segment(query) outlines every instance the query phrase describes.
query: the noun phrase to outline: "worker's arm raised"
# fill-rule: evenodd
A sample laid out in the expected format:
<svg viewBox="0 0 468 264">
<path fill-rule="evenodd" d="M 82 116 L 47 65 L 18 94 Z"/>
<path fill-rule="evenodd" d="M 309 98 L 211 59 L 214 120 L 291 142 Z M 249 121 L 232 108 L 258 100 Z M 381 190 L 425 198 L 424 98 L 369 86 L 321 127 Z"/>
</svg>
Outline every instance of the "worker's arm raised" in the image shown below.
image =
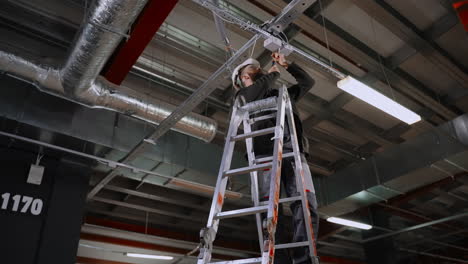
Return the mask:
<svg viewBox="0 0 468 264">
<path fill-rule="evenodd" d="M 280 75 L 279 71 L 274 70 L 269 73 L 255 80 L 254 84 L 240 90 L 239 95 L 245 96 L 244 97 L 247 102 L 255 101 L 256 100 L 263 99 L 264 96 L 269 93 L 269 91 L 273 88 L 276 81 Z"/>
<path fill-rule="evenodd" d="M 297 84 L 290 87 L 288 91 L 292 99 L 297 101 L 312 88 L 315 83 L 314 79 L 298 65 L 294 63 L 288 64 L 283 54 L 277 53 L 275 51 L 272 55 L 273 60 L 278 64 L 284 67 L 296 80 Z"/>
<path fill-rule="evenodd" d="M 299 66 L 297 64 L 293 63 L 289 65 L 288 64 L 287 71 L 296 79 L 297 83 L 298 84 L 291 86 L 288 90 L 288 91 L 292 99 L 297 101 L 298 100 L 304 96 L 313 86 L 315 84 L 315 80 L 305 71 Z"/>
</svg>

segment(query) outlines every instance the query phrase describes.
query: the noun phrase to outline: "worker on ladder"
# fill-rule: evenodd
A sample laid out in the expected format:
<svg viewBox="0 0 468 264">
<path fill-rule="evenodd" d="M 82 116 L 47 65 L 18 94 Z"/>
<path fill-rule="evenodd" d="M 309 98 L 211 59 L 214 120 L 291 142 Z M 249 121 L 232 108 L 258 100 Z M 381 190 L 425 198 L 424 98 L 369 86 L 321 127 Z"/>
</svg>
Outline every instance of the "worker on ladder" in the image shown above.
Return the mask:
<svg viewBox="0 0 468 264">
<path fill-rule="evenodd" d="M 278 95 L 278 91 L 275 87 L 276 82 L 280 76 L 279 66 L 283 67 L 296 79 L 297 83 L 287 89 L 290 97 L 293 110 L 294 118 L 300 150 L 309 207 L 312 220 L 314 236 L 317 238 L 319 221 L 315 191 L 306 158 L 308 154 L 308 145 L 307 140 L 303 134 L 303 129 L 296 104 L 313 86 L 315 82 L 305 71 L 296 64 L 287 62 L 284 55 L 276 52 L 272 54 L 274 64 L 267 72 L 263 71 L 259 62 L 251 58 L 247 60 L 235 68 L 232 75 L 233 84 L 237 91 L 235 98 L 239 97 L 243 103 L 247 103 Z M 281 179 L 286 195 L 290 198 L 299 194 L 296 185 L 294 170 L 294 159 L 284 159 L 281 170 Z M 293 216 L 293 225 L 294 231 L 293 238 L 293 242 L 307 241 L 306 230 L 301 201 L 294 201 L 290 206 Z M 272 133 L 264 136 L 260 136 L 253 139 L 254 152 L 257 158 L 271 155 L 273 148 Z M 269 190 L 271 175 L 270 170 L 266 170 L 259 174 L 259 194 L 262 201 L 268 200 Z M 311 263 L 308 247 L 298 247 L 293 249 L 293 259 L 295 264 L 300 264 Z M 275 255 L 275 263 L 283 264 L 286 263 L 293 263 L 288 253 L 284 250 L 279 250 Z M 253 130 L 258 130 L 274 126 L 276 124 L 271 119 L 257 122 L 253 125 Z M 292 151 L 292 145 L 289 134 L 285 128 L 284 142 L 283 147 L 284 152 Z M 285 236 L 280 219 L 275 237 L 277 241 L 286 242 L 284 238 Z"/>
</svg>

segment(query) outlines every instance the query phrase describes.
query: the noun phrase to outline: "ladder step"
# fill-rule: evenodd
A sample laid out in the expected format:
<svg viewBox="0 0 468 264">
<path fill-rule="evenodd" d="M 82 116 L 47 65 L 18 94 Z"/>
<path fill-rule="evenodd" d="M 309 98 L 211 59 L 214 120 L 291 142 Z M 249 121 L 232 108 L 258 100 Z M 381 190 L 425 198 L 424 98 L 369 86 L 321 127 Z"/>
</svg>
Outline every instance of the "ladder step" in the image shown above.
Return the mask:
<svg viewBox="0 0 468 264">
<path fill-rule="evenodd" d="M 270 157 L 260 158 L 255 160 L 256 163 L 259 163 L 271 161 L 273 160 L 273 158 L 271 155 Z M 291 157 L 294 157 L 294 152 L 291 152 L 283 154 L 283 159 Z"/>
<path fill-rule="evenodd" d="M 243 134 L 242 134 L 232 137 L 232 140 L 235 141 L 242 140 L 248 138 L 270 134 L 275 132 L 275 127 L 270 127 L 272 128 L 268 128 L 255 131 Z"/>
<path fill-rule="evenodd" d="M 301 242 L 290 243 L 275 245 L 275 249 L 282 249 L 293 248 L 298 247 L 309 246 L 309 241 L 305 241 Z"/>
<path fill-rule="evenodd" d="M 276 97 L 271 97 L 264 99 L 248 103 L 245 105 L 241 107 L 241 109 L 246 111 L 251 112 L 262 110 L 270 108 L 273 108 L 277 106 L 277 102 Z"/>
<path fill-rule="evenodd" d="M 242 259 L 236 260 L 225 261 L 217 262 L 211 262 L 208 264 L 249 264 L 260 263 L 262 262 L 262 258 L 261 257 L 259 258 Z"/>
<path fill-rule="evenodd" d="M 272 162 L 267 162 L 269 163 L 264 163 L 246 167 L 244 167 L 236 169 L 229 170 L 224 173 L 224 176 L 231 176 L 241 174 L 249 173 L 249 172 L 261 170 L 271 168 L 272 166 Z"/>
<path fill-rule="evenodd" d="M 252 124 L 256 122 L 269 119 L 274 118 L 276 117 L 276 113 L 271 114 L 262 116 L 256 117 L 249 119 L 249 123 Z"/>
<path fill-rule="evenodd" d="M 301 196 L 294 196 L 296 197 L 291 197 L 279 199 L 279 203 L 284 203 L 294 201 L 301 200 Z M 264 201 L 259 203 L 261 205 L 267 205 L 268 203 L 268 201 Z"/>
<path fill-rule="evenodd" d="M 237 217 L 255 214 L 258 213 L 266 212 L 268 209 L 268 205 L 262 205 L 262 206 L 240 209 L 229 211 L 219 213 L 214 217 L 217 219 L 221 219 Z"/>
</svg>

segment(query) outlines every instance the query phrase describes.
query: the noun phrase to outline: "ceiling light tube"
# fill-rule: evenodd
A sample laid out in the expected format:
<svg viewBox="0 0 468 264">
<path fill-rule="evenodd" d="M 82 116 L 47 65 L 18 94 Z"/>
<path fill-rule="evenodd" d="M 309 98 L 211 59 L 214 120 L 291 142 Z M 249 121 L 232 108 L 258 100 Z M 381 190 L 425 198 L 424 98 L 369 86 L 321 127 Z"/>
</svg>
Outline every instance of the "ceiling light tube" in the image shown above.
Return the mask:
<svg viewBox="0 0 468 264">
<path fill-rule="evenodd" d="M 146 254 L 132 253 L 123 253 L 128 257 L 141 258 L 150 259 L 167 260 L 172 260 L 175 258 L 171 256 L 153 255 Z"/>
<path fill-rule="evenodd" d="M 403 106 L 374 89 L 359 81 L 348 75 L 347 77 L 337 82 L 337 86 L 344 91 L 352 95 L 377 108 L 410 125 L 417 122 L 421 120 L 420 116 L 407 108 Z"/>
<path fill-rule="evenodd" d="M 356 228 L 367 230 L 371 229 L 373 227 L 370 225 L 361 223 L 353 221 L 335 217 L 331 217 L 327 218 L 327 221 L 330 222 Z"/>
</svg>

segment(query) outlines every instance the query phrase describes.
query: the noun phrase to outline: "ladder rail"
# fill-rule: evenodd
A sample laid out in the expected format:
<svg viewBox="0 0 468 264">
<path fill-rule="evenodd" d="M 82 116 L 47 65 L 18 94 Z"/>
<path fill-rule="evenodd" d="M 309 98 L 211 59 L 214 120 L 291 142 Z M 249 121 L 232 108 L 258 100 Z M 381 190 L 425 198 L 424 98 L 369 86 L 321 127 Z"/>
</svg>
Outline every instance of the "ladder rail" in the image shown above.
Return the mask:
<svg viewBox="0 0 468 264">
<path fill-rule="evenodd" d="M 254 206 L 259 206 L 260 204 L 258 179 L 258 171 L 250 172 L 251 186 L 251 195 Z M 253 138 L 247 138 L 245 142 L 246 144 L 246 148 L 249 166 L 252 166 L 256 164 L 255 158 L 255 154 L 253 148 Z M 255 216 L 256 223 L 260 249 L 263 247 L 263 231 L 262 224 L 261 213 L 257 213 Z M 251 133 L 252 131 L 249 118 L 250 118 L 248 110 L 243 115 L 243 123 L 244 133 Z"/>
<path fill-rule="evenodd" d="M 274 260 L 275 244 L 275 237 L 276 227 L 278 220 L 278 213 L 280 186 L 281 169 L 282 163 L 283 141 L 284 134 L 285 114 L 286 107 L 285 98 L 287 92 L 284 84 L 279 90 L 277 102 L 277 110 L 276 127 L 274 136 L 273 165 L 271 171 L 270 178 L 269 201 L 269 206 L 267 216 L 267 225 L 268 239 L 265 243 L 262 254 L 262 263 L 265 264 L 269 263 L 272 264 Z"/>
<path fill-rule="evenodd" d="M 300 151 L 298 141 L 297 135 L 297 131 L 295 126 L 294 117 L 290 100 L 288 95 L 286 102 L 288 111 L 286 111 L 289 132 L 291 136 L 290 136 L 294 154 L 295 173 L 296 185 L 296 189 L 300 192 L 302 208 L 303 212 L 304 222 L 306 228 L 307 236 L 310 242 L 309 245 L 309 251 L 311 255 L 311 259 L 317 258 L 317 254 L 315 236 L 313 232 L 312 223 L 306 191 L 304 181 L 304 175 Z"/>
<path fill-rule="evenodd" d="M 224 177 L 225 170 L 230 168 L 235 145 L 235 141 L 231 141 L 230 138 L 237 135 L 237 131 L 240 124 L 242 120 L 238 115 L 238 110 L 239 100 L 236 100 L 231 117 L 231 120 L 224 146 L 224 148 L 217 180 L 209 215 L 206 227 L 208 230 L 212 230 L 216 234 L 218 229 L 220 220 L 214 217 L 220 212 L 221 212 L 228 179 L 228 177 Z M 209 263 L 211 259 L 212 241 L 208 241 L 209 247 L 206 249 L 200 249 L 200 255 L 197 264 L 204 264 Z M 210 239 L 214 240 L 214 237 Z"/>
</svg>

